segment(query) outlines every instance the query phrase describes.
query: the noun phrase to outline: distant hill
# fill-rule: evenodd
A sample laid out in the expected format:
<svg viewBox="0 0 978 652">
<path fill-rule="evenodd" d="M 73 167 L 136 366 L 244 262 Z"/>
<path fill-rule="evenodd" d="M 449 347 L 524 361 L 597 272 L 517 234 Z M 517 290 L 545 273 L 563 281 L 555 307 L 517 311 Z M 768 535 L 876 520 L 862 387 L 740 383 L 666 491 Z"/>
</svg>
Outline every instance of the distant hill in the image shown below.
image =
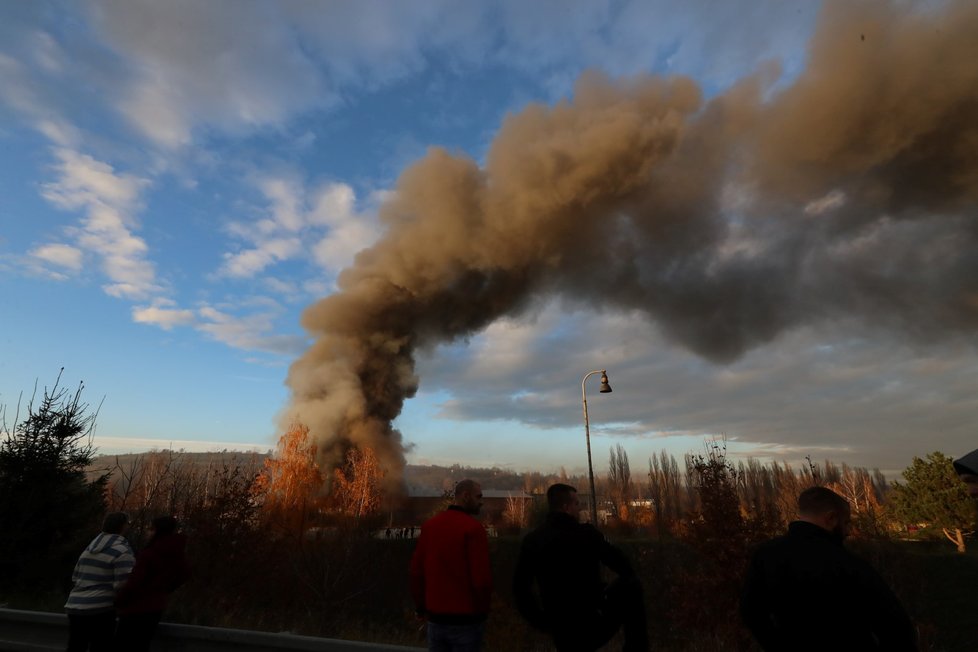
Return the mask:
<svg viewBox="0 0 978 652">
<path fill-rule="evenodd" d="M 535 472 L 520 473 L 495 467 L 488 468 L 457 465 L 450 466 L 428 465 L 408 465 L 405 469 L 405 484 L 409 487 L 440 492 L 452 489 L 459 480 L 469 478 L 479 482 L 485 490 L 522 490 L 530 480 L 530 487 L 544 486 L 550 477 Z M 270 454 L 247 451 L 193 452 L 164 450 L 151 452 L 114 455 L 98 455 L 89 467 L 90 474 L 103 473 L 117 467 L 129 468 L 141 458 L 172 455 L 175 462 L 184 465 L 188 464 L 199 467 L 231 465 L 261 465 Z"/>
<path fill-rule="evenodd" d="M 163 450 L 139 453 L 130 453 L 115 455 L 99 455 L 95 457 L 89 469 L 104 469 L 119 466 L 124 468 L 133 464 L 137 459 L 155 455 L 172 455 L 183 464 L 192 464 L 196 466 L 202 466 L 249 462 L 255 461 L 260 464 L 265 458 L 269 457 L 268 453 L 261 453 L 249 451 L 233 451 L 227 450 L 216 452 L 194 452 Z"/>
</svg>

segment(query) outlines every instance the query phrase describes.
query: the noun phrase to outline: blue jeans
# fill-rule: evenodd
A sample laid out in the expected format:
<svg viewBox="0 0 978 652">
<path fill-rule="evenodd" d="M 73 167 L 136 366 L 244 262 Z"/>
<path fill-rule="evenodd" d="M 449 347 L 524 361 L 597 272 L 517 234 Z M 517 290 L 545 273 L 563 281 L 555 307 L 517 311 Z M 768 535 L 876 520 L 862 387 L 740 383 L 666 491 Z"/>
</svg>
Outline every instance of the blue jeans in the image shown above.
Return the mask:
<svg viewBox="0 0 978 652">
<path fill-rule="evenodd" d="M 485 627 L 485 623 L 453 625 L 435 623 L 428 621 L 427 626 L 427 638 L 430 652 L 480 652 Z"/>
</svg>

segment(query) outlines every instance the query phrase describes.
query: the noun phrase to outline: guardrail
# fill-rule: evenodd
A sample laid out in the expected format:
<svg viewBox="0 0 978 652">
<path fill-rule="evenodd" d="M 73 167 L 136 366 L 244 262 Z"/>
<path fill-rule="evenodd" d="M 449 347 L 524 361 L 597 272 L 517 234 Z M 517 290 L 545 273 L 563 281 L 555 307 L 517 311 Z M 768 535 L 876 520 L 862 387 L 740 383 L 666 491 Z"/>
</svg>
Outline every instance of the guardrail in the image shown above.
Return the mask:
<svg viewBox="0 0 978 652">
<path fill-rule="evenodd" d="M 168 623 L 160 623 L 152 647 L 152 652 L 244 652 L 264 650 L 271 651 L 362 652 L 403 652 L 424 650 L 419 648 L 293 635 L 233 629 L 205 627 Z M 12 652 L 46 652 L 64 650 L 68 639 L 68 618 L 63 614 L 5 609 L 0 609 L 0 650 Z"/>
</svg>

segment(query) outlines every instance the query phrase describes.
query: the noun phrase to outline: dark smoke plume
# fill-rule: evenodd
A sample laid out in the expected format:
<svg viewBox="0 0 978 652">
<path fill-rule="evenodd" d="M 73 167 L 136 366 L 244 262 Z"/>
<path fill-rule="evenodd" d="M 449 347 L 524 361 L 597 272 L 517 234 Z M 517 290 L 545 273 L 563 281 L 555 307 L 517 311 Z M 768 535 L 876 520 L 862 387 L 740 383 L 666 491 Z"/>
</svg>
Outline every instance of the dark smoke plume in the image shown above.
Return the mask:
<svg viewBox="0 0 978 652">
<path fill-rule="evenodd" d="M 349 446 L 371 445 L 395 476 L 404 463 L 401 436 L 390 424 L 419 386 L 414 370 L 414 351 L 475 333 L 502 316 L 515 314 L 541 296 L 557 295 L 594 307 L 641 311 L 676 343 L 720 364 L 798 324 L 846 318 L 923 339 L 974 332 L 978 322 L 978 3 L 965 0 L 925 10 L 897 2 L 832 2 L 823 11 L 804 72 L 784 89 L 771 88 L 771 70 L 762 70 L 708 102 L 691 79 L 651 77 L 613 80 L 594 72 L 581 76 L 572 100 L 552 106 L 535 104 L 506 119 L 482 167 L 469 158 L 436 148 L 402 174 L 393 198 L 380 209 L 387 235 L 340 275 L 338 292 L 305 310 L 303 324 L 317 340 L 290 370 L 288 381 L 294 396 L 288 414 L 309 426 L 328 465 L 338 461 Z"/>
</svg>

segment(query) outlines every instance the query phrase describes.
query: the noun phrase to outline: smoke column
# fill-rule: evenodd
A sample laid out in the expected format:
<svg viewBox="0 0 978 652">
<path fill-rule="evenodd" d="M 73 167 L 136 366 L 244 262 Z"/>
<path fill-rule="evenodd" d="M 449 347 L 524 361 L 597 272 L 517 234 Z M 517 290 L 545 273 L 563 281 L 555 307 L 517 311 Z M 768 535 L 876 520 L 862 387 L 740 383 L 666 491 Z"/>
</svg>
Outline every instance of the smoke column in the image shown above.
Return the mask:
<svg viewBox="0 0 978 652">
<path fill-rule="evenodd" d="M 286 415 L 308 425 L 326 464 L 336 464 L 350 446 L 372 446 L 397 485 L 404 462 L 401 436 L 390 424 L 418 387 L 414 351 L 475 333 L 502 316 L 516 314 L 540 297 L 557 295 L 595 308 L 640 310 L 675 343 L 721 364 L 797 325 L 828 319 L 850 319 L 920 339 L 974 332 L 978 315 L 978 4 L 965 0 L 922 9 L 895 2 L 830 2 L 823 10 L 803 73 L 784 88 L 771 87 L 777 71 L 762 70 L 707 102 L 692 79 L 644 76 L 619 81 L 588 72 L 577 83 L 572 100 L 552 106 L 533 104 L 505 120 L 482 168 L 474 160 L 435 148 L 401 175 L 392 199 L 380 209 L 387 234 L 339 276 L 339 291 L 306 309 L 302 322 L 316 341 L 292 366 L 287 380 L 294 396 Z"/>
</svg>

